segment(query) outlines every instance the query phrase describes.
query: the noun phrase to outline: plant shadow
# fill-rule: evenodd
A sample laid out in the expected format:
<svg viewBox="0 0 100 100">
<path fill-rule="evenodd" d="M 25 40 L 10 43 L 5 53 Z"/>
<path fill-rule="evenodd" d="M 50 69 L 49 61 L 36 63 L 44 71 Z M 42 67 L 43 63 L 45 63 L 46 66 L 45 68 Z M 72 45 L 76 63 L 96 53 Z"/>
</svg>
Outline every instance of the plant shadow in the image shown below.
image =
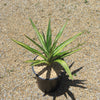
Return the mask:
<svg viewBox="0 0 100 100">
<path fill-rule="evenodd" d="M 67 95 L 69 95 L 72 100 L 76 100 L 74 94 L 71 92 L 70 87 L 77 87 L 85 89 L 86 87 L 83 85 L 86 83 L 83 83 L 87 80 L 77 80 L 79 79 L 75 80 L 70 80 L 68 76 L 67 74 L 66 76 L 66 72 L 62 72 L 61 75 L 62 73 L 62 78 L 60 79 L 60 83 L 56 90 L 52 92 L 50 92 L 46 94 L 43 94 L 45 95 L 43 96 L 48 95 L 53 97 L 53 100 L 57 99 L 55 98 L 62 95 L 64 95 L 67 100 Z M 81 67 L 77 69 L 72 72 L 73 75 L 80 71 L 83 67 Z M 71 68 L 74 63 L 74 61 L 69 67 Z"/>
<path fill-rule="evenodd" d="M 65 71 L 63 67 L 58 63 L 57 62 L 53 62 L 49 67 L 48 65 L 44 63 L 40 64 L 38 64 L 38 66 L 34 66 L 34 69 L 36 67 L 37 70 L 37 67 L 46 66 L 44 67 L 38 72 L 37 71 L 37 76 L 40 76 L 40 78 L 42 74 L 45 73 L 46 73 L 45 79 L 50 79 L 51 77 L 52 69 L 55 74 L 56 72 L 56 76 L 55 77 L 59 76 L 61 72 L 64 72 Z M 38 54 L 34 59 L 35 61 L 38 57 Z M 64 60 L 63 57 L 62 60 Z M 37 78 L 35 77 L 34 77 L 35 79 Z"/>
<path fill-rule="evenodd" d="M 51 66 L 45 65 L 47 64 L 42 64 L 38 65 L 38 67 L 43 66 L 45 66 L 42 70 L 37 73 L 38 77 L 39 76 L 46 72 L 46 77 L 44 78 L 49 79 L 52 77 L 50 77 L 53 69 L 53 72 L 55 72 L 57 77 L 58 76 L 59 76 L 61 72 L 64 72 L 64 70 L 62 66 L 58 63 L 54 62 L 54 64 L 53 62 Z"/>
</svg>

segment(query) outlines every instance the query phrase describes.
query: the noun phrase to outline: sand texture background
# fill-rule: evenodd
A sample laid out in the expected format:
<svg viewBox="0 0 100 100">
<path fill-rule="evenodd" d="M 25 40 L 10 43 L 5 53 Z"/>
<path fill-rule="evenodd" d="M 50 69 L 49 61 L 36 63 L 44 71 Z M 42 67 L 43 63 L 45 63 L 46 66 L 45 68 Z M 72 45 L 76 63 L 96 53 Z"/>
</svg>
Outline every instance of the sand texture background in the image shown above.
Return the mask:
<svg viewBox="0 0 100 100">
<path fill-rule="evenodd" d="M 0 0 L 0 100 L 56 100 L 100 100 L 100 1 L 98 0 L 88 0 L 88 3 L 83 2 L 86 0 Z M 68 48 L 73 47 L 79 43 L 86 41 L 86 44 L 84 45 L 82 50 L 78 52 L 77 53 L 65 58 L 65 59 L 69 66 L 70 64 L 74 63 L 71 69 L 72 72 L 78 69 L 81 69 L 77 72 L 77 76 L 74 76 L 74 80 L 73 81 L 69 80 L 69 86 L 67 86 L 67 79 L 63 80 L 65 86 L 63 90 L 58 90 L 63 92 L 58 95 L 50 95 L 52 96 L 47 95 L 43 97 L 43 93 L 38 89 L 36 82 L 35 78 L 34 80 L 35 75 L 33 74 L 31 66 L 28 66 L 30 65 L 23 62 L 23 61 L 32 59 L 36 56 L 23 48 L 11 41 L 11 38 L 21 41 L 28 44 L 32 47 L 39 49 L 33 45 L 29 40 L 25 38 L 24 34 L 25 34 L 34 39 L 37 41 L 38 40 L 33 29 L 31 24 L 30 23 L 29 18 L 31 18 L 38 28 L 41 33 L 43 31 L 45 34 L 46 32 L 49 18 L 51 18 L 51 25 L 53 37 L 54 40 L 54 38 L 61 28 L 67 19 L 69 19 L 68 23 L 59 42 L 60 43 L 72 36 L 84 30 L 89 30 L 87 31 L 91 34 L 84 34 L 81 36 L 75 41 L 66 47 L 65 50 L 70 49 Z M 81 81 L 84 80 L 86 81 Z M 81 83 L 83 82 L 84 84 Z"/>
</svg>

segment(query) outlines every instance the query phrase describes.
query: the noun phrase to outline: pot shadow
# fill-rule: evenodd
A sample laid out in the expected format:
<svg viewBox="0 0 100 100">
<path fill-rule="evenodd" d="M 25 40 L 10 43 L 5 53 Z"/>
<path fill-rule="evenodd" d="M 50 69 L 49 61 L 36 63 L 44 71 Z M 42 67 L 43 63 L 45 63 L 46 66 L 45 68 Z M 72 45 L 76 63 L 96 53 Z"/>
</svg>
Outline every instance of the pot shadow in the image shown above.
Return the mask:
<svg viewBox="0 0 100 100">
<path fill-rule="evenodd" d="M 62 72 L 61 75 L 62 73 L 62 78 L 60 79 L 60 83 L 56 90 L 52 92 L 50 92 L 46 94 L 45 94 L 42 96 L 48 95 L 53 97 L 53 100 L 57 99 L 55 98 L 62 95 L 64 95 L 67 100 L 67 93 L 69 95 L 72 100 L 76 100 L 74 94 L 71 92 L 70 87 L 77 87 L 85 89 L 86 87 L 83 85 L 86 83 L 83 83 L 87 80 L 77 80 L 79 79 L 75 80 L 70 80 L 68 76 L 67 74 L 66 76 L 66 72 Z M 83 67 L 81 67 L 77 69 L 72 72 L 73 75 L 80 71 Z M 74 63 L 74 62 L 68 67 L 71 68 Z"/>
</svg>

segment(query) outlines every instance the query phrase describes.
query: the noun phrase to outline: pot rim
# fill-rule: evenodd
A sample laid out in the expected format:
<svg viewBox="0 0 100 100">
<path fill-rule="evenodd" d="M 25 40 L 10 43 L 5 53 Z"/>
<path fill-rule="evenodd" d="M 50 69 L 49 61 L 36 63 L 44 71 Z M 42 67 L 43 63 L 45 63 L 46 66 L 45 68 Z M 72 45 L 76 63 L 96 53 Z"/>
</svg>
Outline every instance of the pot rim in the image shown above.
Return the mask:
<svg viewBox="0 0 100 100">
<path fill-rule="evenodd" d="M 32 70 L 34 74 L 38 77 L 43 80 L 54 80 L 58 78 L 59 78 L 59 76 L 54 78 L 46 79 L 45 79 L 41 77 L 37 74 L 36 73 L 34 69 L 34 66 L 32 66 Z M 37 54 L 36 58 L 35 56 L 33 60 L 35 60 L 38 56 Z"/>
</svg>

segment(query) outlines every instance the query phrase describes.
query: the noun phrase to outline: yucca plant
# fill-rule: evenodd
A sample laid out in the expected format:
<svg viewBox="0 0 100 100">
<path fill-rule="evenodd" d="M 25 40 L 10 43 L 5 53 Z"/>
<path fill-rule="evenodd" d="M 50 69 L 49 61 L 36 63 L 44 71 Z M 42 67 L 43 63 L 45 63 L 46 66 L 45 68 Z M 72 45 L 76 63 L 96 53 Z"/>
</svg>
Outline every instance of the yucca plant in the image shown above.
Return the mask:
<svg viewBox="0 0 100 100">
<path fill-rule="evenodd" d="M 63 60 L 61 59 L 72 54 L 80 50 L 82 48 L 78 48 L 81 44 L 76 47 L 73 48 L 66 51 L 62 51 L 64 48 L 65 47 L 73 41 L 84 32 L 79 33 L 74 36 L 63 42 L 59 45 L 57 46 L 58 39 L 60 38 L 63 32 L 63 31 L 67 24 L 67 20 L 66 22 L 59 32 L 56 36 L 54 40 L 54 42 L 52 42 L 51 26 L 50 24 L 51 22 L 49 18 L 49 20 L 47 32 L 45 37 L 44 33 L 41 34 L 38 30 L 35 25 L 30 18 L 30 21 L 35 31 L 39 41 L 40 41 L 40 44 L 39 44 L 35 41 L 26 35 L 24 36 L 27 38 L 31 41 L 40 49 L 41 49 L 41 52 L 23 43 L 13 39 L 12 40 L 21 46 L 28 50 L 34 54 L 36 54 L 43 58 L 43 60 L 28 60 L 25 62 L 29 62 L 33 63 L 30 65 L 36 65 L 44 63 L 48 65 L 49 67 L 52 63 L 56 62 L 60 64 L 65 70 L 71 79 L 73 79 L 71 72 L 66 62 Z"/>
</svg>

